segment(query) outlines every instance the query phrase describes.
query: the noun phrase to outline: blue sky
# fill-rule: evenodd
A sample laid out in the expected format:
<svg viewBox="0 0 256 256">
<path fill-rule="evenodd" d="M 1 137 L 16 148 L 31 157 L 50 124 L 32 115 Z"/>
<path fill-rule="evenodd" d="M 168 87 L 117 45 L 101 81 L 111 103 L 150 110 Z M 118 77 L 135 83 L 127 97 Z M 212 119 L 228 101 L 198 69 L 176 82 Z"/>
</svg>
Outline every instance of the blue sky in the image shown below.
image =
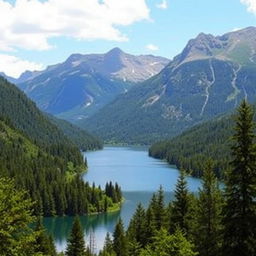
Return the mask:
<svg viewBox="0 0 256 256">
<path fill-rule="evenodd" d="M 233 30 L 256 25 L 256 0 L 100 0 L 46 0 L 42 1 L 36 0 L 12 0 L 6 1 L 0 0 L 0 14 L 2 18 L 0 28 L 0 70 L 12 76 L 17 76 L 26 69 L 41 69 L 49 65 L 64 61 L 71 53 L 103 53 L 114 47 L 119 47 L 126 52 L 133 54 L 153 54 L 171 58 L 178 54 L 184 47 L 189 39 L 193 38 L 201 32 L 220 35 Z"/>
</svg>

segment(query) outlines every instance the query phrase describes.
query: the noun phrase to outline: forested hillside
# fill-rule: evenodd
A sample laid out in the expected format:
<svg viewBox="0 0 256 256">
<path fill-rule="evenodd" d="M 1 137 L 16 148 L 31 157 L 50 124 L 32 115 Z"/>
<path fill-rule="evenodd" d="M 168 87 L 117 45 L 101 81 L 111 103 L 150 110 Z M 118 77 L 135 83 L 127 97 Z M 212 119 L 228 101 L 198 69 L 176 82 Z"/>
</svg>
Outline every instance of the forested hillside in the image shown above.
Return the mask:
<svg viewBox="0 0 256 256">
<path fill-rule="evenodd" d="M 231 137 L 233 132 L 234 119 L 233 115 L 222 116 L 215 119 L 196 126 L 186 131 L 180 135 L 169 140 L 159 142 L 152 145 L 149 150 L 149 155 L 156 158 L 165 159 L 171 164 L 175 165 L 180 169 L 184 169 L 190 172 L 194 176 L 201 177 L 203 173 L 203 164 L 207 158 L 211 158 L 214 162 L 214 167 L 215 173 L 219 178 L 223 176 L 223 171 L 226 170 L 229 163 L 231 161 L 230 146 Z"/>
<path fill-rule="evenodd" d="M 64 120 L 60 119 L 57 118 L 51 115 L 47 114 L 48 119 L 53 123 L 74 143 L 83 151 L 91 150 L 100 149 L 103 147 L 103 143 L 101 140 L 90 134 L 86 131 Z"/>
<path fill-rule="evenodd" d="M 42 114 L 30 100 L 13 85 L 9 83 L 4 79 L 0 78 L 0 176 L 9 177 L 14 179 L 16 187 L 20 189 L 26 189 L 31 197 L 36 203 L 34 207 L 36 215 L 52 216 L 55 215 L 66 215 L 85 214 L 95 212 L 106 212 L 108 208 L 120 203 L 121 199 L 120 188 L 117 186 L 111 189 L 117 191 L 108 196 L 107 192 L 83 182 L 82 174 L 86 169 L 86 164 L 78 147 L 73 143 L 53 124 Z"/>
</svg>

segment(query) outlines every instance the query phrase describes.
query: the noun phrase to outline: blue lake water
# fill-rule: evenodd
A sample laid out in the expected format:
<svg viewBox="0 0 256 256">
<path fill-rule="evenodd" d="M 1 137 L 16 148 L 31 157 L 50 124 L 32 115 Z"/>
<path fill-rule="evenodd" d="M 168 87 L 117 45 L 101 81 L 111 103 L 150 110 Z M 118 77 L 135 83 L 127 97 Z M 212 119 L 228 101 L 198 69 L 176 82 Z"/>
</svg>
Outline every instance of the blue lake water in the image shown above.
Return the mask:
<svg viewBox="0 0 256 256">
<path fill-rule="evenodd" d="M 138 203 L 140 202 L 146 207 L 154 191 L 157 191 L 161 184 L 166 192 L 165 197 L 166 202 L 170 201 L 173 196 L 173 192 L 179 175 L 179 171 L 165 162 L 157 159 L 151 158 L 148 155 L 147 149 L 142 147 L 106 147 L 102 150 L 85 153 L 89 167 L 88 171 L 84 176 L 84 180 L 99 185 L 104 189 L 106 182 L 110 181 L 118 183 L 122 188 L 123 194 L 126 200 L 119 212 L 89 216 L 85 216 L 81 217 L 81 221 L 84 231 L 86 241 L 88 242 L 90 236 L 95 242 L 95 252 L 102 248 L 105 236 L 107 232 L 113 232 L 116 223 L 121 216 L 126 227 L 133 214 Z M 54 218 L 45 218 L 44 223 L 48 231 L 53 235 L 58 251 L 65 250 L 68 235 L 71 229 L 73 217 L 56 217 Z M 190 191 L 196 192 L 201 183 L 199 179 L 188 177 L 188 183 Z"/>
</svg>

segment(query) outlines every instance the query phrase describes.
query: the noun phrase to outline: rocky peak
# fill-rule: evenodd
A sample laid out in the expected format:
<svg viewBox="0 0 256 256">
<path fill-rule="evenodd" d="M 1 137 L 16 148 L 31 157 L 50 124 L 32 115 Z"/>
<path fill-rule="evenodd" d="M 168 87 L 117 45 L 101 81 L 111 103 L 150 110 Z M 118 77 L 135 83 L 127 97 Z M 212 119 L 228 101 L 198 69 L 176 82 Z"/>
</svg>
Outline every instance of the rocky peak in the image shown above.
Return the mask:
<svg viewBox="0 0 256 256">
<path fill-rule="evenodd" d="M 213 36 L 214 35 L 201 33 L 194 39 L 191 39 L 186 46 L 182 52 L 179 56 L 179 62 L 189 61 L 200 58 L 205 58 L 213 56 L 213 50 L 222 48 L 222 44 L 220 40 Z"/>
</svg>

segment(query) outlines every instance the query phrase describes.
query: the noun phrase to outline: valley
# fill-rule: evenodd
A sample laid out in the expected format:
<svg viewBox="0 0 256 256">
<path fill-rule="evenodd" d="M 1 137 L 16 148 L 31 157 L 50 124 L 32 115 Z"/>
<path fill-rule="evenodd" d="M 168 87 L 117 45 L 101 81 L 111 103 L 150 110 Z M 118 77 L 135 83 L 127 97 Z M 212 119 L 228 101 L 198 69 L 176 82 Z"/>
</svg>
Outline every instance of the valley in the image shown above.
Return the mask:
<svg viewBox="0 0 256 256">
<path fill-rule="evenodd" d="M 102 53 L 74 53 L 63 61 L 37 71 L 25 71 L 15 78 L 0 71 L 0 213 L 4 216 L 0 220 L 0 256 L 147 256 L 160 255 L 183 256 L 255 256 L 256 208 L 255 204 L 256 188 L 256 119 L 255 115 L 256 89 L 256 27 L 240 28 L 219 36 L 201 33 L 189 40 L 179 54 L 170 59 L 151 54 L 129 54 L 117 47 Z M 144 47 L 149 51 L 159 52 L 158 46 L 149 44 Z M 157 8 L 165 9 L 164 3 Z M 103 1 L 101 7 L 107 4 Z"/>
<path fill-rule="evenodd" d="M 85 153 L 89 167 L 88 171 L 84 176 L 84 180 L 91 184 L 94 182 L 96 186 L 101 185 L 103 188 L 108 181 L 116 182 L 121 185 L 125 199 L 120 212 L 102 214 L 95 216 L 82 216 L 81 220 L 83 231 L 86 235 L 86 240 L 89 245 L 90 235 L 93 235 L 95 240 L 95 251 L 99 252 L 103 247 L 105 238 L 107 232 L 113 232 L 118 219 L 122 218 L 126 227 L 127 227 L 132 216 L 137 207 L 138 203 L 142 203 L 145 208 L 148 204 L 153 193 L 159 189 L 161 184 L 166 192 L 166 203 L 172 198 L 179 173 L 178 170 L 162 161 L 150 158 L 147 153 L 147 148 L 139 147 L 112 147 L 106 146 L 103 150 L 99 151 Z M 72 226 L 73 217 L 54 217 L 44 219 L 45 226 L 54 237 L 58 250 L 61 251 L 65 249 L 68 236 Z M 196 191 L 200 185 L 200 180 L 195 178 L 189 178 L 188 183 L 191 191 Z M 154 175 L 157 171 L 157 177 Z"/>
</svg>

